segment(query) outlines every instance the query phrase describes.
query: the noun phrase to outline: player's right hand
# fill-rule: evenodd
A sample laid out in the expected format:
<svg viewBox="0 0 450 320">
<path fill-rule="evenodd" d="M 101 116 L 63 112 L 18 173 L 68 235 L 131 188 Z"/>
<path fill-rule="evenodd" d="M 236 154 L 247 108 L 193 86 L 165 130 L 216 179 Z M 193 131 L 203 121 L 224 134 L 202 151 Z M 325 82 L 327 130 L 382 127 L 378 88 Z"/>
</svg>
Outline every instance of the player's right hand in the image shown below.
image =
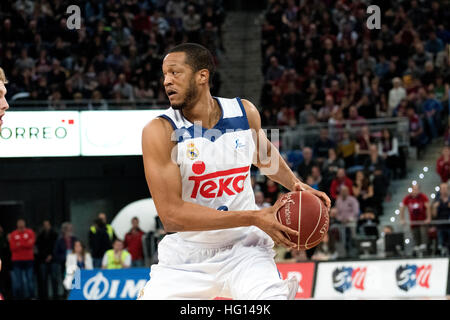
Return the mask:
<svg viewBox="0 0 450 320">
<path fill-rule="evenodd" d="M 287 200 L 278 199 L 274 205 L 270 207 L 264 208 L 259 211 L 257 215 L 257 222 L 254 224 L 269 235 L 277 245 L 282 245 L 288 248 L 297 248 L 297 244 L 291 241 L 287 235 L 290 235 L 296 237 L 298 236 L 298 232 L 280 223 L 277 218 L 277 212 L 286 204 Z"/>
</svg>

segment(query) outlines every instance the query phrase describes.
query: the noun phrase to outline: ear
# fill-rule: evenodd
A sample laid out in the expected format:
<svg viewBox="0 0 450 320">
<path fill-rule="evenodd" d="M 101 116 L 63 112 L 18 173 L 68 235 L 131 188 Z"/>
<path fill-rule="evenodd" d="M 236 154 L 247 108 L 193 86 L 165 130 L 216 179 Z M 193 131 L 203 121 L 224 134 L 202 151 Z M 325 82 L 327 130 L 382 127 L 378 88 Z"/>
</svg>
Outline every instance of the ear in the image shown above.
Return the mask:
<svg viewBox="0 0 450 320">
<path fill-rule="evenodd" d="M 208 84 L 209 82 L 209 77 L 210 75 L 208 70 L 206 69 L 202 69 L 198 71 L 198 74 L 199 84 Z"/>
</svg>

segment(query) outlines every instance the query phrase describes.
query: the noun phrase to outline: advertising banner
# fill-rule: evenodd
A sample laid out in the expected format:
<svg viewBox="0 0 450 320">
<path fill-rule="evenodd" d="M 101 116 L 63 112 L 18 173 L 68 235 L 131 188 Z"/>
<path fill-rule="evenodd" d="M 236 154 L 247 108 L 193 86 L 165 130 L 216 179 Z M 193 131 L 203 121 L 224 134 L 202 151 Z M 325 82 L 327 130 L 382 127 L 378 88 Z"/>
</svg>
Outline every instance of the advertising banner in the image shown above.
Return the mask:
<svg viewBox="0 0 450 320">
<path fill-rule="evenodd" d="M 165 111 L 158 108 L 158 110 L 122 110 L 98 111 L 8 111 L 3 118 L 2 129 L 0 133 L 0 157 L 36 157 L 91 156 L 117 156 L 142 155 L 142 131 L 146 124 Z"/>
<path fill-rule="evenodd" d="M 78 271 L 75 275 L 73 284 L 73 288 L 70 292 L 68 300 L 136 300 L 139 294 L 139 290 L 143 288 L 149 279 L 150 268 L 130 268 L 124 269 L 107 270 L 103 269 L 85 270 Z"/>
<path fill-rule="evenodd" d="M 156 117 L 162 114 L 164 110 L 134 110 L 126 111 L 119 110 L 115 111 L 84 111 L 80 112 L 81 130 L 81 156 L 104 156 L 127 155 L 142 155 L 142 147 L 141 143 L 142 137 L 142 131 L 146 124 Z"/>
<path fill-rule="evenodd" d="M 129 268 L 127 269 L 107 270 L 103 269 L 85 270 L 78 271 L 75 275 L 73 285 L 69 295 L 68 300 L 136 300 L 140 289 L 143 288 L 149 279 L 150 268 Z M 285 279 L 293 273 L 299 280 L 299 287 L 296 299 L 311 298 L 314 276 L 315 263 L 279 263 L 277 265 L 281 278 Z M 215 298 L 219 300 L 224 298 Z"/>
<path fill-rule="evenodd" d="M 379 299 L 392 298 L 419 297 L 438 297 L 446 295 L 448 268 L 449 261 L 445 258 L 436 258 L 432 259 L 413 259 L 399 260 L 369 261 L 323 262 L 318 264 L 314 297 L 326 299 L 359 298 Z"/>
<path fill-rule="evenodd" d="M 278 263 L 277 266 L 279 272 L 280 272 L 282 279 L 287 279 L 289 276 L 294 275 L 299 279 L 299 286 L 297 294 L 295 299 L 307 298 L 311 298 L 312 294 L 313 282 L 314 278 L 315 264 L 311 262 L 312 263 Z"/>
<path fill-rule="evenodd" d="M 2 129 L 0 133 L 0 157 L 47 157 L 80 156 L 80 129 L 79 112 L 75 111 L 8 111 L 3 118 L 3 122 Z"/>
</svg>

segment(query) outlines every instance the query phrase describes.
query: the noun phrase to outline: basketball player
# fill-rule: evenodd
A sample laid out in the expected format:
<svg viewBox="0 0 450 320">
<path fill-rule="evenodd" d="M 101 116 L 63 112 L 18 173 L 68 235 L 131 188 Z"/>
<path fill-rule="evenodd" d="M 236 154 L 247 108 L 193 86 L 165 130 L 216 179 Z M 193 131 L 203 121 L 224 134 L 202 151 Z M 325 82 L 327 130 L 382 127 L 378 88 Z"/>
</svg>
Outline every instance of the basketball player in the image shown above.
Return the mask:
<svg viewBox="0 0 450 320">
<path fill-rule="evenodd" d="M 279 200 L 271 207 L 260 209 L 256 206 L 250 179 L 250 168 L 252 163 L 271 179 L 290 190 L 307 190 L 319 196 L 329 209 L 330 201 L 326 194 L 317 191 L 299 181 L 261 130 L 260 114 L 253 104 L 246 100 L 212 97 L 210 93 L 211 80 L 214 72 L 214 63 L 210 52 L 198 44 L 186 43 L 175 47 L 165 56 L 162 67 L 165 90 L 171 105 L 165 113 L 148 123 L 143 130 L 142 140 L 143 156 L 146 179 L 159 216 L 166 231 L 175 233 L 165 236 L 158 246 L 158 264 L 152 266 L 149 280 L 137 299 L 212 299 L 217 296 L 238 299 L 294 299 L 298 288 L 298 279 L 281 280 L 274 261 L 273 242 L 293 249 L 297 245 L 289 240 L 289 236 L 297 236 L 297 232 L 279 223 L 275 215 L 285 203 Z M 273 170 L 271 164 L 277 161 L 279 165 Z M 266 152 L 259 154 L 266 147 Z"/>
<path fill-rule="evenodd" d="M 6 97 L 7 90 L 6 89 L 5 84 L 7 84 L 7 80 L 3 69 L 0 66 L 0 130 L 3 123 L 2 118 L 9 107 L 5 97 Z"/>
<path fill-rule="evenodd" d="M 7 85 L 7 80 L 3 69 L 0 66 L 0 132 L 3 123 L 2 118 L 9 107 L 5 97 L 7 92 L 5 85 L 6 83 Z M 0 258 L 0 270 L 1 272 L 2 263 Z"/>
</svg>

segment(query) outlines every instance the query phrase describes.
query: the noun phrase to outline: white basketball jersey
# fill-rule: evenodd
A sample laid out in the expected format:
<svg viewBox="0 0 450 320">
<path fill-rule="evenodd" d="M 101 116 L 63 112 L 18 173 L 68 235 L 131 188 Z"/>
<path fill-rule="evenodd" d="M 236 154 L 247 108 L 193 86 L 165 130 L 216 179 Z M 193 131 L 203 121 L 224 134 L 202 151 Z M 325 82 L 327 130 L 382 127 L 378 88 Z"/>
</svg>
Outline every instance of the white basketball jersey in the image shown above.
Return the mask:
<svg viewBox="0 0 450 320">
<path fill-rule="evenodd" d="M 161 117 L 167 119 L 174 128 L 174 133 L 177 144 L 177 163 L 180 169 L 182 180 L 182 200 L 224 211 L 249 210 L 257 210 L 251 183 L 250 172 L 255 146 L 245 111 L 240 98 L 231 99 L 214 97 L 222 109 L 222 116 L 213 129 L 206 129 L 199 123 L 193 124 L 182 115 L 180 111 L 169 108 Z M 185 232 L 178 232 L 179 236 L 188 241 L 209 244 L 218 244 L 231 243 L 245 236 L 250 227 L 239 227 L 235 228 L 207 231 Z"/>
</svg>

